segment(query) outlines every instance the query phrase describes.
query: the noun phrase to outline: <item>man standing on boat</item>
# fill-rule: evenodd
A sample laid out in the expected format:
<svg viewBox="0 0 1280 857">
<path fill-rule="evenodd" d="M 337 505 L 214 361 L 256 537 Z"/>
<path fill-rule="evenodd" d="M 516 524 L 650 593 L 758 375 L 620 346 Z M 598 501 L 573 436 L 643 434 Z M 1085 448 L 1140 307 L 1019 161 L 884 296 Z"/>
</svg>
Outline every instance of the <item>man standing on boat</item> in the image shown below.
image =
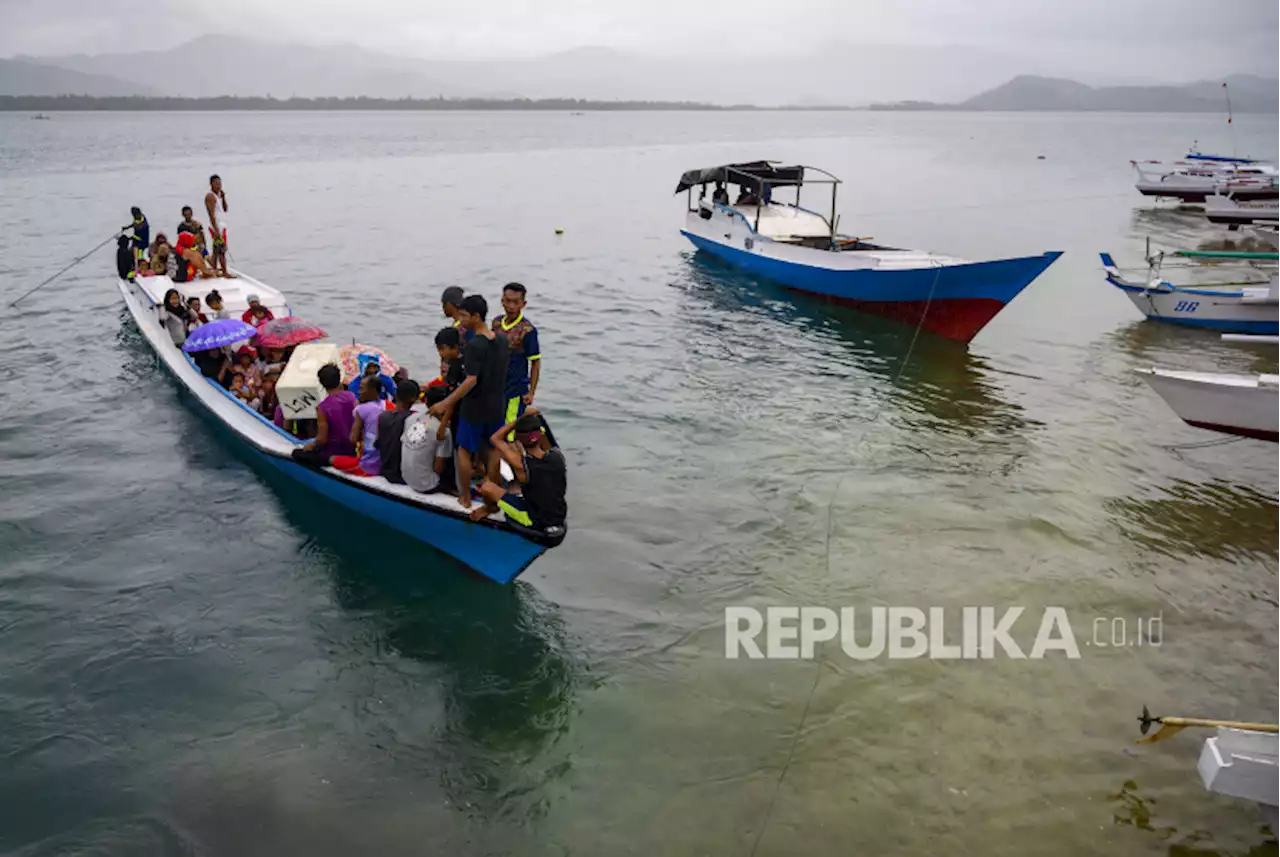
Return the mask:
<svg viewBox="0 0 1280 857">
<path fill-rule="evenodd" d="M 540 377 L 541 356 L 537 329 L 523 316 L 527 292 L 526 288 L 517 281 L 504 285 L 501 301 L 505 314 L 494 318 L 492 324 L 493 332 L 507 339 L 510 354 L 505 387 L 505 422 L 515 422 L 532 403 Z"/>
<path fill-rule="evenodd" d="M 206 209 L 209 217 L 210 228 L 212 267 L 224 277 L 233 278 L 227 267 L 227 240 L 226 219 L 227 205 L 220 176 L 215 174 L 210 177 L 210 189 L 205 198 Z M 219 207 L 222 212 L 219 216 Z"/>
<path fill-rule="evenodd" d="M 463 350 L 465 378 L 455 391 L 429 409 L 429 415 L 441 418 L 453 408 L 459 406 L 457 441 L 457 468 L 460 484 L 459 502 L 465 509 L 471 506 L 470 481 L 477 464 L 486 469 L 490 480 L 498 482 L 499 460 L 489 446 L 489 438 L 504 425 L 506 372 L 509 362 L 509 349 L 506 337 L 496 335 L 487 323 L 487 303 L 481 295 L 472 295 L 465 298 L 458 310 L 458 320 L 473 333 Z"/>
</svg>

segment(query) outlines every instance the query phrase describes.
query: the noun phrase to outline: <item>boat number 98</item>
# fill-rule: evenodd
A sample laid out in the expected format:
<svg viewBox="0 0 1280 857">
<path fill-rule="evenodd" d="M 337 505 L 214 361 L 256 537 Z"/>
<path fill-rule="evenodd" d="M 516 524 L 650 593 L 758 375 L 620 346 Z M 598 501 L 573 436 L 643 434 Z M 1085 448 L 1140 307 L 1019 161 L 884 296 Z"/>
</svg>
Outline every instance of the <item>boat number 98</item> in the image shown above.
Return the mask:
<svg viewBox="0 0 1280 857">
<path fill-rule="evenodd" d="M 1179 312 L 1194 313 L 1200 303 L 1197 301 L 1187 301 L 1179 301 L 1175 304 L 1174 311 Z"/>
</svg>

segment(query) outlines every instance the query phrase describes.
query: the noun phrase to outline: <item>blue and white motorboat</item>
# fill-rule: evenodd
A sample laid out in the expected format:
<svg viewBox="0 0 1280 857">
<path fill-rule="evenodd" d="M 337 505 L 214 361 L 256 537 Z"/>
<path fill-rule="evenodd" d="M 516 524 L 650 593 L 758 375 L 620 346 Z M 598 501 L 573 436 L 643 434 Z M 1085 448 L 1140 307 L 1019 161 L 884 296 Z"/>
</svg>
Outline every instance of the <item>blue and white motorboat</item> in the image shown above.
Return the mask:
<svg viewBox="0 0 1280 857">
<path fill-rule="evenodd" d="M 479 522 L 472 522 L 456 497 L 446 494 L 419 494 L 405 485 L 392 484 L 382 477 L 357 477 L 332 468 L 313 468 L 293 462 L 290 453 L 304 442 L 275 425 L 203 374 L 188 355 L 174 346 L 156 311 L 167 289 L 176 288 L 184 297 L 201 296 L 214 285 L 224 298 L 224 307 L 235 316 L 247 309 L 247 295 L 253 293 L 278 317 L 292 314 L 282 293 L 238 271 L 238 278 L 175 283 L 167 276 L 138 277 L 134 280 L 117 280 L 121 295 L 141 333 L 165 367 L 223 433 L 237 442 L 253 465 L 269 469 L 362 516 L 410 536 L 450 556 L 495 582 L 510 583 L 544 552 L 564 540 L 565 530 L 562 526 L 545 531 L 526 528 L 506 520 L 500 511 Z"/>
<path fill-rule="evenodd" d="M 1106 280 L 1124 293 L 1147 318 L 1173 324 L 1239 334 L 1276 335 L 1280 330 L 1280 307 L 1277 300 L 1277 273 L 1248 268 L 1248 279 L 1236 279 L 1222 283 L 1201 283 L 1177 285 L 1161 278 L 1162 253 L 1149 258 L 1147 276 L 1140 280 L 1124 274 L 1109 253 L 1101 253 Z M 1180 251 L 1178 255 L 1186 257 L 1275 263 L 1276 253 L 1247 253 Z"/>
<path fill-rule="evenodd" d="M 698 249 L 747 272 L 819 298 L 920 327 L 944 337 L 966 343 L 1062 254 L 1056 251 L 1030 257 L 974 262 L 949 256 L 874 244 L 869 239 L 839 234 L 835 195 L 841 180 L 819 168 L 759 161 L 691 170 L 682 176 L 675 191 L 688 193 L 684 234 Z M 811 185 L 830 188 L 829 215 L 801 207 L 802 190 Z M 786 203 L 774 198 L 779 190 L 794 198 Z M 730 203 L 730 186 L 738 190 L 736 200 Z"/>
</svg>

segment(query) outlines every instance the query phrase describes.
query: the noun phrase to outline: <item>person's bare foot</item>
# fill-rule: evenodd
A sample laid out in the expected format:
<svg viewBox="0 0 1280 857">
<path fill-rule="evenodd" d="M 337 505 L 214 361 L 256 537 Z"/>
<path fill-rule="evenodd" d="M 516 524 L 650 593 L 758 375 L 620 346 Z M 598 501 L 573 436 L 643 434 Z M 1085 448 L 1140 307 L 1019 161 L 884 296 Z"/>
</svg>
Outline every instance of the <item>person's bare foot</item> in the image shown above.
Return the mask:
<svg viewBox="0 0 1280 857">
<path fill-rule="evenodd" d="M 234 279 L 238 278 L 238 275 L 233 274 L 229 272 L 225 272 L 221 275 L 225 278 L 230 279 Z"/>
<path fill-rule="evenodd" d="M 460 506 L 464 509 L 470 509 L 472 504 L 470 498 L 462 496 L 458 496 L 456 499 Z"/>
<path fill-rule="evenodd" d="M 490 514 L 488 508 L 482 504 L 472 511 L 469 516 L 471 521 L 477 522 L 485 518 Z"/>
</svg>

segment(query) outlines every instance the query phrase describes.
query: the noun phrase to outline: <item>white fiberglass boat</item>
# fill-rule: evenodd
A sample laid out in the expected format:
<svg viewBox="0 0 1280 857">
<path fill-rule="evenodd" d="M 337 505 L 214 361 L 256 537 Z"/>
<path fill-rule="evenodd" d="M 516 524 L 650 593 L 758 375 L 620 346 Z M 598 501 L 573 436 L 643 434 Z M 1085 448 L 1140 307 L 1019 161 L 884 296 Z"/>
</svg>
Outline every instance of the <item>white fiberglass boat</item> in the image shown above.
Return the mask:
<svg viewBox="0 0 1280 857">
<path fill-rule="evenodd" d="M 1280 375 L 1265 375 L 1249 376 L 1213 373 L 1191 372 L 1151 368 L 1138 370 L 1178 416 L 1190 425 L 1214 431 L 1276 442 L 1280 433 Z"/>
</svg>

